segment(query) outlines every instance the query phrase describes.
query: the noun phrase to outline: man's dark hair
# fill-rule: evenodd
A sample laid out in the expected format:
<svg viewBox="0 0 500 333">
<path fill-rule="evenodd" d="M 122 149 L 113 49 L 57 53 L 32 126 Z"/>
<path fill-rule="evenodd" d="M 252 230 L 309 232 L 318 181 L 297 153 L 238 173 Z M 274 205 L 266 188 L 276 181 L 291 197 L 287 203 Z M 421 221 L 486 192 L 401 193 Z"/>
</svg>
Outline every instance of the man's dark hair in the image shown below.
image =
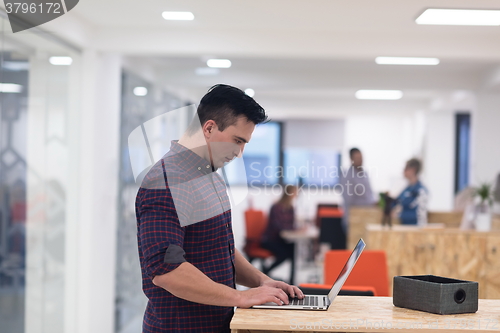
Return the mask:
<svg viewBox="0 0 500 333">
<path fill-rule="evenodd" d="M 415 170 L 415 174 L 418 175 L 422 169 L 422 165 L 421 161 L 415 158 L 413 158 L 406 162 L 406 168 L 411 168 Z"/>
<path fill-rule="evenodd" d="M 360 154 L 360 150 L 357 148 L 352 148 L 351 150 L 350 148 L 349 155 L 352 160 L 354 153 L 359 152 Z"/>
<path fill-rule="evenodd" d="M 247 95 L 240 89 L 229 85 L 222 84 L 218 84 L 211 87 L 206 94 L 201 100 L 197 110 L 197 115 L 199 119 L 201 127 L 209 120 L 214 120 L 221 132 L 230 126 L 236 124 L 238 118 L 243 116 L 256 125 L 267 121 L 268 119 L 264 109 L 251 97 Z M 195 117 L 191 123 L 187 131 L 190 136 L 200 129 Z"/>
</svg>

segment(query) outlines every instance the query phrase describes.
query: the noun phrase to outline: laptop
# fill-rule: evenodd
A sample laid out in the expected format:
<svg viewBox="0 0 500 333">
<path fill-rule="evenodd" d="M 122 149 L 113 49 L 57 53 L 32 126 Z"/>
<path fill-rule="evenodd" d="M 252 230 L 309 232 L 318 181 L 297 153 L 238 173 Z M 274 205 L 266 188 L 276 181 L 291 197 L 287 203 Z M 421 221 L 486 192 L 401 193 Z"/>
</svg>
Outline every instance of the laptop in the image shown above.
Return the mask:
<svg viewBox="0 0 500 333">
<path fill-rule="evenodd" d="M 327 310 L 337 296 L 352 270 L 366 245 L 362 238 L 360 239 L 348 259 L 332 287 L 328 295 L 307 295 L 302 299 L 294 298 L 290 298 L 288 305 L 277 305 L 276 303 L 272 302 L 265 303 L 261 305 L 256 305 L 251 308 L 268 309 L 295 310 L 320 310 L 324 311 Z"/>
</svg>

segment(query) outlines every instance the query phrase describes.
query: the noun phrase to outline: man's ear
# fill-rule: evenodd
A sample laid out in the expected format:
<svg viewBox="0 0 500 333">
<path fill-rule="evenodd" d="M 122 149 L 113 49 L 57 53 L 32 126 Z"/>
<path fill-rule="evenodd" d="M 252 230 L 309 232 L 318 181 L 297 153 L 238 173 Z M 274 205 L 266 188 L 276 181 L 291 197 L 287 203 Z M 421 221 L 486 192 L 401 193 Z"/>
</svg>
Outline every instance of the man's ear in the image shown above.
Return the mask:
<svg viewBox="0 0 500 333">
<path fill-rule="evenodd" d="M 206 137 L 210 136 L 210 135 L 217 127 L 216 123 L 212 120 L 209 120 L 203 125 L 202 130 L 205 136 Z"/>
</svg>

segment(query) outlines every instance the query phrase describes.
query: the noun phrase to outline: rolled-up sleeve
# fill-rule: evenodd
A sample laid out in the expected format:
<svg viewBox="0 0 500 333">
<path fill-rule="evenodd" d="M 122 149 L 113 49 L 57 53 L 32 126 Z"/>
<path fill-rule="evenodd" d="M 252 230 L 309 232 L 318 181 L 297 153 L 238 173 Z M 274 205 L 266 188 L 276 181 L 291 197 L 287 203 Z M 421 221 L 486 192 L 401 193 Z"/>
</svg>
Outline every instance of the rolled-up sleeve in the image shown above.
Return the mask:
<svg viewBox="0 0 500 333">
<path fill-rule="evenodd" d="M 174 203 L 168 190 L 150 189 L 145 189 L 141 188 L 138 197 L 138 202 L 136 207 L 138 216 L 138 235 L 139 249 L 144 259 L 146 273 L 152 280 L 155 276 L 165 274 L 177 268 L 181 263 L 185 261 L 183 247 L 185 230 L 181 226 L 176 212 Z"/>
</svg>

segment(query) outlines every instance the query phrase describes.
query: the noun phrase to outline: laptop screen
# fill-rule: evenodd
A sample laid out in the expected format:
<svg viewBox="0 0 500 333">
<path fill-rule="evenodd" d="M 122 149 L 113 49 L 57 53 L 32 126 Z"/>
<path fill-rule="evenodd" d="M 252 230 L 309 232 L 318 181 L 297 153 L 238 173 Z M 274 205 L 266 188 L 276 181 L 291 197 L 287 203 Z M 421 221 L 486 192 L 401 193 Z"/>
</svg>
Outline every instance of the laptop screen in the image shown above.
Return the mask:
<svg viewBox="0 0 500 333">
<path fill-rule="evenodd" d="M 328 295 L 330 302 L 334 302 L 333 301 L 340 291 L 361 254 L 364 249 L 366 245 L 362 238 L 360 239 L 351 254 L 332 287 Z"/>
</svg>

